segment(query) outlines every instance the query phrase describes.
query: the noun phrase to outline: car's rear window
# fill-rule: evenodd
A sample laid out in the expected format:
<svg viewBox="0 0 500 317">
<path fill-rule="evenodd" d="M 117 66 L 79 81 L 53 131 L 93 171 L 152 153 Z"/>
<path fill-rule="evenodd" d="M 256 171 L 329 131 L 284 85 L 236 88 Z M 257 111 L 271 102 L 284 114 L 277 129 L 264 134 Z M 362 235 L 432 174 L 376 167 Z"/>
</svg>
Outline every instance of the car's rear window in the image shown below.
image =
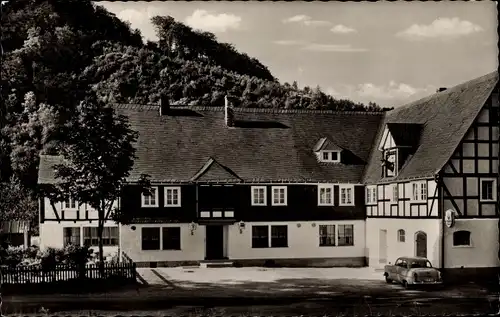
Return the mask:
<svg viewBox="0 0 500 317">
<path fill-rule="evenodd" d="M 412 261 L 411 264 L 411 268 L 428 268 L 432 267 L 429 261 Z"/>
</svg>

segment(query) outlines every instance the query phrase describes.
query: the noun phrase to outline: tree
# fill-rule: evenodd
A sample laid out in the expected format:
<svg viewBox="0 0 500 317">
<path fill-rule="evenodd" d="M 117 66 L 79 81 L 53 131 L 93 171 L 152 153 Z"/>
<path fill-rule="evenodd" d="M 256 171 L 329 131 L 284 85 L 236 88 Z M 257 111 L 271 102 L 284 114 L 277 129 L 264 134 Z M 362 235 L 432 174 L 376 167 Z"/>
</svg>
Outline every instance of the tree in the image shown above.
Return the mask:
<svg viewBox="0 0 500 317">
<path fill-rule="evenodd" d="M 28 238 L 31 225 L 36 219 L 38 208 L 38 204 L 34 192 L 22 185 L 18 177 L 12 176 L 9 182 L 0 183 L 0 226 L 2 226 L 4 222 L 14 221 L 18 221 L 24 225 L 24 246 L 28 248 L 29 244 Z"/>
<path fill-rule="evenodd" d="M 135 150 L 133 143 L 137 141 L 138 134 L 131 129 L 126 117 L 116 114 L 112 107 L 107 106 L 94 95 L 90 93 L 77 107 L 77 115 L 67 127 L 67 137 L 59 148 L 59 153 L 62 157 L 64 162 L 54 166 L 56 180 L 56 184 L 50 185 L 44 190 L 44 194 L 52 201 L 62 201 L 70 197 L 76 200 L 81 205 L 85 203 L 97 211 L 98 217 L 98 236 L 99 258 L 101 273 L 103 268 L 103 244 L 102 237 L 105 221 L 111 219 L 114 211 L 113 206 L 120 196 L 120 192 L 133 166 L 135 155 Z M 148 175 L 141 174 L 139 184 L 145 193 L 149 193 L 150 189 Z"/>
</svg>

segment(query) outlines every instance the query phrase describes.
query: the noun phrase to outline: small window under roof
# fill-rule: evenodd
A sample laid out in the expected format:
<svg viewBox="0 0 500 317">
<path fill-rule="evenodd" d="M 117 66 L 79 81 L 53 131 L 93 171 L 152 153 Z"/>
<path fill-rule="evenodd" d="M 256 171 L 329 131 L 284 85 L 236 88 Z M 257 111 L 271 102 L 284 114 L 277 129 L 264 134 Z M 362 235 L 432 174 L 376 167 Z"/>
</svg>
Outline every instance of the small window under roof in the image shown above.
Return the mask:
<svg viewBox="0 0 500 317">
<path fill-rule="evenodd" d="M 340 156 L 343 149 L 337 145 L 327 138 L 323 137 L 316 144 L 313 150 L 316 154 L 319 161 L 324 162 L 340 162 Z"/>
</svg>

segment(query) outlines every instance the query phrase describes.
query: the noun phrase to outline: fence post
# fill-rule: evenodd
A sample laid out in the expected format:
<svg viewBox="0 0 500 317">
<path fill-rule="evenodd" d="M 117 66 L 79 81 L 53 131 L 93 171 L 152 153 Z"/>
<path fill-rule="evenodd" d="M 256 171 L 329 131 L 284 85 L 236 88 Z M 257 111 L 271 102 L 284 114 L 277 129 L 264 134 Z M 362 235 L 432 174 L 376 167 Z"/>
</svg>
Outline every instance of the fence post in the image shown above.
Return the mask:
<svg viewBox="0 0 500 317">
<path fill-rule="evenodd" d="M 132 273 L 133 281 L 136 281 L 137 279 L 136 263 L 134 263 L 136 262 L 132 263 Z"/>
</svg>

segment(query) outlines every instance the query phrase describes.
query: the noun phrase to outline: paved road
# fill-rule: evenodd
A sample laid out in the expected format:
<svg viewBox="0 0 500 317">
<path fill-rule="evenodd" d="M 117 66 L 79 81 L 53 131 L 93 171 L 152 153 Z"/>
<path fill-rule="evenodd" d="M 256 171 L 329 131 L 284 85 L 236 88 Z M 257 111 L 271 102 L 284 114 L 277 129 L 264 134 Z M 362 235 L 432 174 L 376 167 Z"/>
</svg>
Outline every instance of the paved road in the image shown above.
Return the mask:
<svg viewBox="0 0 500 317">
<path fill-rule="evenodd" d="M 57 315 L 81 315 L 89 310 L 98 315 L 118 314 L 157 315 L 221 315 L 273 315 L 277 316 L 310 315 L 336 315 L 340 313 L 352 315 L 375 314 L 433 314 L 437 315 L 454 314 L 492 313 L 497 311 L 497 296 L 478 286 L 472 284 L 440 289 L 422 289 L 406 290 L 396 284 L 388 285 L 381 279 L 343 279 L 318 276 L 318 272 L 306 271 L 297 275 L 300 271 L 286 270 L 270 270 L 258 275 L 239 276 L 235 273 L 246 271 L 228 270 L 216 272 L 222 276 L 217 279 L 210 275 L 215 271 L 207 270 L 191 270 L 155 269 L 150 271 L 149 280 L 155 283 L 108 293 L 75 295 L 4 296 L 4 313 L 15 314 L 39 313 L 41 308 Z"/>
</svg>

